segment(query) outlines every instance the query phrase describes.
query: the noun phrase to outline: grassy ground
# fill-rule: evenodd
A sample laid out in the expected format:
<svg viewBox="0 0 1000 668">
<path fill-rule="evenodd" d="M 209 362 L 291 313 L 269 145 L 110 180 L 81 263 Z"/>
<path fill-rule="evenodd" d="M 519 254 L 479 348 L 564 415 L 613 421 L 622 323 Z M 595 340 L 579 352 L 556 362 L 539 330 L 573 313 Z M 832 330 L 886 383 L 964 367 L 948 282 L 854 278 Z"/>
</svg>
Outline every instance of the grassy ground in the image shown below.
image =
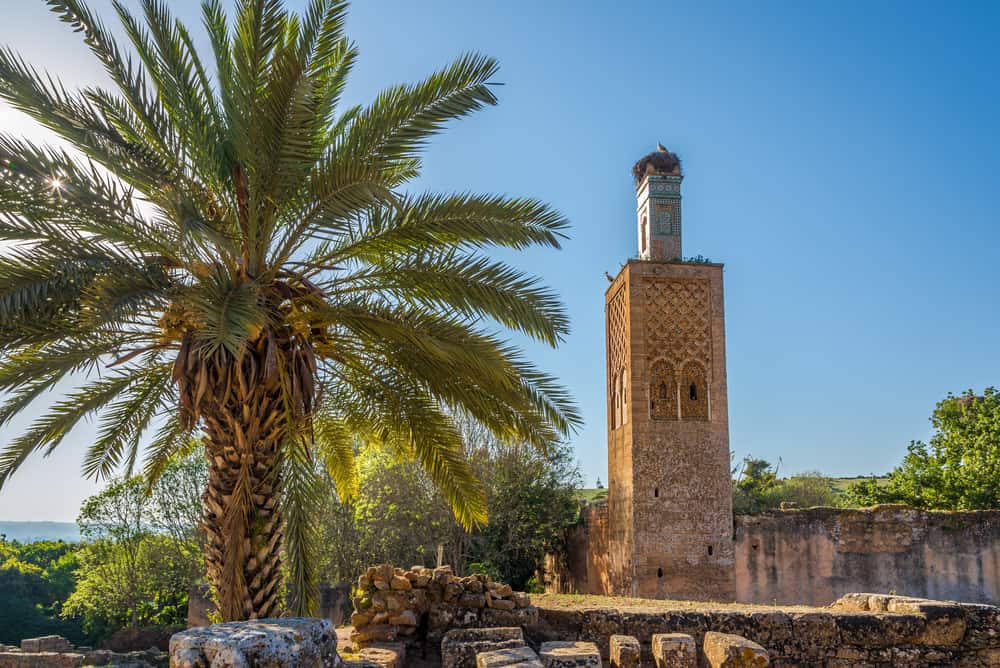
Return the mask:
<svg viewBox="0 0 1000 668">
<path fill-rule="evenodd" d="M 620 611 L 653 613 L 660 612 L 694 610 L 720 610 L 753 612 L 780 609 L 784 611 L 813 611 L 821 609 L 807 606 L 775 606 L 714 602 L 681 601 L 644 599 L 593 595 L 569 594 L 531 594 L 532 605 L 547 609 L 577 610 L 598 609 L 612 609 Z"/>
</svg>

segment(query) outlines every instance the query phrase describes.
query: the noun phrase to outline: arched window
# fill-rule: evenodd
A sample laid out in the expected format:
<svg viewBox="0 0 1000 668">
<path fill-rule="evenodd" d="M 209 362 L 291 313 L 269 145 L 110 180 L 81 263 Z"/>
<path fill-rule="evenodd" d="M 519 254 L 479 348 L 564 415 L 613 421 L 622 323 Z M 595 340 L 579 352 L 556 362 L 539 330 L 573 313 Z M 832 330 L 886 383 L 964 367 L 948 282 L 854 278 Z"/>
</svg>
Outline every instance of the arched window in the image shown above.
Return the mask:
<svg viewBox="0 0 1000 668">
<path fill-rule="evenodd" d="M 657 576 L 658 578 L 662 578 L 663 576 L 663 570 L 662 568 L 658 568 L 657 571 Z"/>
<path fill-rule="evenodd" d="M 643 214 L 641 219 L 640 232 L 641 239 L 640 240 L 641 248 L 641 252 L 645 253 L 647 249 L 647 218 L 645 214 Z"/>
<path fill-rule="evenodd" d="M 684 367 L 681 381 L 683 386 L 687 390 L 681 403 L 681 415 L 683 419 L 708 420 L 708 403 L 707 378 L 704 370 L 701 365 L 695 362 L 689 362 Z"/>
<path fill-rule="evenodd" d="M 650 402 L 650 414 L 653 419 L 670 420 L 676 420 L 678 415 L 677 406 L 677 383 L 673 367 L 664 360 L 657 360 L 652 367 L 649 390 Z"/>
<path fill-rule="evenodd" d="M 659 492 L 658 487 L 654 487 L 654 498 L 658 498 L 659 496 Z"/>
</svg>

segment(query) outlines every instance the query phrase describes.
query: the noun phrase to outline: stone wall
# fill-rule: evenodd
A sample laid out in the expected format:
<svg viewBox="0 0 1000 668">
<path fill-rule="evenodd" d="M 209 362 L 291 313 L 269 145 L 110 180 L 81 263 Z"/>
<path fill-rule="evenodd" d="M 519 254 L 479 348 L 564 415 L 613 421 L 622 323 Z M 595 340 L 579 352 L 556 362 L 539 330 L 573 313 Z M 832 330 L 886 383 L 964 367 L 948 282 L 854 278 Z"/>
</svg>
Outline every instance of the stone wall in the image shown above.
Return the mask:
<svg viewBox="0 0 1000 668">
<path fill-rule="evenodd" d="M 353 601 L 354 611 L 350 619 L 354 629 L 349 638 L 356 649 L 377 643 L 404 640 L 421 641 L 438 638 L 451 628 L 520 626 L 534 621 L 536 613 L 527 594 L 513 591 L 510 585 L 494 582 L 484 575 L 455 576 L 450 566 L 441 566 L 433 569 L 421 566 L 414 566 L 406 570 L 388 565 L 368 568 L 359 578 Z"/>
<path fill-rule="evenodd" d="M 608 595 L 613 593 L 610 577 L 608 546 L 608 506 L 607 501 L 585 505 L 581 511 L 581 523 L 566 532 L 566 550 L 560 553 L 546 555 L 544 569 L 546 591 L 554 593 L 592 593 Z"/>
<path fill-rule="evenodd" d="M 743 602 L 825 605 L 850 592 L 870 591 L 936 599 L 1000 604 L 1000 511 L 958 512 L 925 512 L 895 504 L 859 510 L 823 508 L 782 511 L 752 516 L 736 516 L 735 527 L 737 600 Z"/>
<path fill-rule="evenodd" d="M 827 605 L 850 592 L 869 591 L 938 599 L 1000 604 L 1000 511 L 927 512 L 901 506 L 887 505 L 855 510 L 824 508 L 778 511 L 760 515 L 735 517 L 736 600 L 744 603 Z M 584 509 L 583 523 L 567 532 L 566 554 L 549 556 L 546 561 L 546 590 L 555 593 L 613 594 L 607 582 L 607 509 L 601 502 Z"/>
<path fill-rule="evenodd" d="M 651 665 L 651 641 L 653 634 L 680 633 L 691 635 L 700 644 L 708 632 L 730 633 L 749 639 L 767 649 L 773 667 L 822 666 L 829 668 L 956 666 L 971 668 L 1000 665 L 1000 609 L 987 605 L 949 603 L 865 594 L 854 595 L 827 609 L 791 608 L 785 609 L 769 606 L 715 606 L 707 604 L 660 611 L 605 607 L 598 602 L 592 607 L 580 604 L 569 607 L 545 597 L 538 597 L 539 622 L 525 629 L 533 644 L 555 639 L 573 638 L 596 643 L 604 658 L 609 656 L 609 638 L 617 633 L 633 636 L 640 640 L 642 664 Z"/>
</svg>

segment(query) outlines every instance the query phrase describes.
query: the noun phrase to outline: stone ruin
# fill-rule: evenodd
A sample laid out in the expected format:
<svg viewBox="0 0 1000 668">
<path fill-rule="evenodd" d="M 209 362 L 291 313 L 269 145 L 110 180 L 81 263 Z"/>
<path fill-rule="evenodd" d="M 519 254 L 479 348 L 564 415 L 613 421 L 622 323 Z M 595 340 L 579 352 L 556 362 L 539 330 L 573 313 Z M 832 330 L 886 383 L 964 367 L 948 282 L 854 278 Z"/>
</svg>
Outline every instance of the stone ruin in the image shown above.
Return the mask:
<svg viewBox="0 0 1000 668">
<path fill-rule="evenodd" d="M 827 668 L 945 667 L 978 668 L 1000 665 L 1000 608 L 988 605 L 937 601 L 892 595 L 851 594 L 824 608 L 679 603 L 674 607 L 651 608 L 634 599 L 528 597 L 484 576 L 457 577 L 449 567 L 401 569 L 379 565 L 360 576 L 354 597 L 353 632 L 344 631 L 339 653 L 336 630 L 328 619 L 261 620 L 192 629 L 171 639 L 171 667 L 194 668 L 301 666 L 312 668 L 403 668 L 407 666 L 453 668 L 599 668 L 608 663 L 614 668 L 713 668 L 821 666 Z M 18 667 L 63 665 L 17 663 Z"/>
<path fill-rule="evenodd" d="M 114 666 L 120 668 L 154 668 L 167 665 L 168 655 L 155 647 L 148 650 L 122 653 L 85 647 L 74 647 L 68 639 L 57 635 L 51 635 L 34 638 L 23 639 L 19 646 L 0 645 L 0 668 L 78 668 L 86 666 Z"/>
<path fill-rule="evenodd" d="M 411 640 L 415 642 L 440 639 L 448 629 L 473 627 L 526 626 L 537 620 L 537 612 L 526 593 L 512 591 L 511 585 L 495 582 L 485 575 L 456 576 L 450 566 L 433 567 L 414 566 L 407 570 L 389 565 L 368 568 L 358 579 L 357 589 L 353 598 L 354 610 L 351 619 L 354 630 L 350 639 L 355 648 L 364 648 L 376 643 Z"/>
</svg>

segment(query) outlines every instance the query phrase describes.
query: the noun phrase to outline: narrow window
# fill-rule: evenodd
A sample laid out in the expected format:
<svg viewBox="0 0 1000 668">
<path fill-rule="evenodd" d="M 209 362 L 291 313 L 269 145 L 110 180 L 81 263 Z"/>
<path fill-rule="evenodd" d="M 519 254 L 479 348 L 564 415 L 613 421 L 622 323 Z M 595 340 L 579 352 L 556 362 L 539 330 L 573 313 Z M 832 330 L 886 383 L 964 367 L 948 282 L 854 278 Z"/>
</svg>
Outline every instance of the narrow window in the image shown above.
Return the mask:
<svg viewBox="0 0 1000 668">
<path fill-rule="evenodd" d="M 691 383 L 689 387 L 689 397 L 691 401 L 697 401 L 698 396 L 697 393 L 697 388 L 695 383 Z"/>
<path fill-rule="evenodd" d="M 658 489 L 658 487 L 654 487 L 654 497 L 658 498 L 659 494 Z"/>
<path fill-rule="evenodd" d="M 645 215 L 642 216 L 640 233 L 641 235 L 641 251 L 645 254 L 647 247 L 647 220 Z"/>
<path fill-rule="evenodd" d="M 658 568 L 657 571 L 657 576 L 658 578 L 662 578 L 663 576 L 663 572 L 662 568 Z"/>
<path fill-rule="evenodd" d="M 708 545 L 707 552 L 708 550 L 708 555 L 711 556 L 713 555 L 713 547 L 712 545 Z"/>
<path fill-rule="evenodd" d="M 667 386 L 665 382 L 661 382 L 659 385 L 658 392 L 659 398 L 664 399 L 668 399 L 668 390 Z"/>
</svg>

